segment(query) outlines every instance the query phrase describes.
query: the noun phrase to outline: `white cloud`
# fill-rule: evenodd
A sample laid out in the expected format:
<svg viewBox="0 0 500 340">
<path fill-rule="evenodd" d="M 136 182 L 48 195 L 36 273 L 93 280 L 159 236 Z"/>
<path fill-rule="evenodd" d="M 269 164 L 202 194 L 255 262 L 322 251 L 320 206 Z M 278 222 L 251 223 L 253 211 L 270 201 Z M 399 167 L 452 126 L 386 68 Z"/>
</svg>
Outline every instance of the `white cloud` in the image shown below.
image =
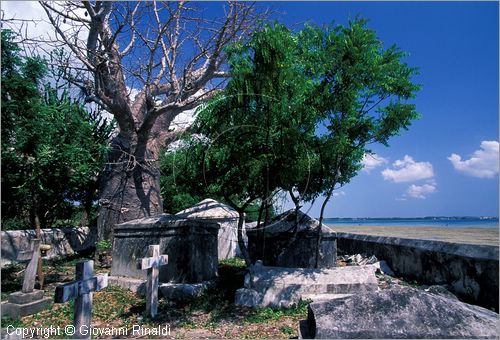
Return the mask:
<svg viewBox="0 0 500 340">
<path fill-rule="evenodd" d="M 48 57 L 49 53 L 53 49 L 52 45 L 46 42 L 55 42 L 69 53 L 72 52 L 66 44 L 61 44 L 62 40 L 56 33 L 55 29 L 49 21 L 46 13 L 40 4 L 36 1 L 3 1 L 2 4 L 3 28 L 10 28 L 15 32 L 19 33 L 21 37 L 28 40 L 22 46 L 26 54 L 33 54 Z M 82 24 L 75 25 L 73 23 L 59 22 L 59 26 L 66 35 L 72 39 L 77 35 L 79 49 L 85 48 L 89 30 L 87 26 Z M 85 12 L 84 8 L 76 8 L 70 14 L 79 17 L 83 17 Z M 62 2 L 54 2 L 50 4 L 59 10 L 67 12 Z M 72 63 L 81 63 L 72 59 Z"/>
<path fill-rule="evenodd" d="M 39 3 L 35 1 L 4 1 L 2 4 L 2 10 L 4 13 L 4 17 L 6 20 L 11 19 L 23 20 L 22 27 L 21 26 L 21 21 L 17 22 L 11 22 L 14 26 L 13 28 L 19 29 L 21 34 L 29 38 L 35 38 L 46 37 L 47 35 L 54 36 L 54 27 L 46 21 L 46 15 L 43 9 Z M 24 20 L 33 20 L 31 23 Z"/>
<path fill-rule="evenodd" d="M 386 180 L 392 181 L 396 183 L 405 182 L 410 182 L 419 180 L 432 178 L 434 176 L 432 163 L 426 162 L 415 162 L 411 156 L 405 155 L 403 160 L 398 160 L 393 163 L 393 169 L 387 168 L 381 172 L 382 176 Z"/>
<path fill-rule="evenodd" d="M 387 159 L 376 154 L 375 153 L 371 154 L 365 153 L 362 160 L 363 167 L 363 171 L 368 172 L 368 173 L 375 168 L 387 163 L 388 161 Z"/>
<path fill-rule="evenodd" d="M 480 145 L 480 149 L 475 151 L 470 159 L 466 160 L 462 160 L 461 156 L 454 153 L 448 157 L 455 169 L 456 170 L 470 176 L 481 178 L 493 178 L 499 171 L 499 141 L 482 141 Z"/>
<path fill-rule="evenodd" d="M 436 185 L 426 184 L 420 186 L 418 185 L 412 184 L 407 190 L 407 195 L 411 197 L 420 199 L 424 199 L 430 194 L 435 192 L 436 190 Z"/>
<path fill-rule="evenodd" d="M 339 191 L 341 192 L 335 192 L 331 195 L 334 197 L 344 196 L 346 195 L 344 191 Z"/>
</svg>

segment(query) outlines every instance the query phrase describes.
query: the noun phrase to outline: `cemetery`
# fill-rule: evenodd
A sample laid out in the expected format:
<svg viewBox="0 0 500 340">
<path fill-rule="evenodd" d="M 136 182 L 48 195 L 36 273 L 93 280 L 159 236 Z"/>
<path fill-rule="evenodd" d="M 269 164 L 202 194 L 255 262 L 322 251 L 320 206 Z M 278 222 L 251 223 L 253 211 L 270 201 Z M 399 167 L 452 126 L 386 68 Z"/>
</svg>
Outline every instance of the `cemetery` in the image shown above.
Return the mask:
<svg viewBox="0 0 500 340">
<path fill-rule="evenodd" d="M 496 113 L 498 109 L 497 83 L 498 45 L 498 2 L 437 2 L 377 2 L 117 1 L 3 1 L 1 13 L 1 274 L 0 339 L 251 339 L 441 339 L 499 339 L 498 181 L 499 149 Z"/>
<path fill-rule="evenodd" d="M 2 322 L 16 324 L 19 329 L 40 326 L 64 327 L 71 324 L 84 332 L 72 334 L 55 334 L 59 337 L 88 338 L 89 334 L 100 339 L 117 335 L 132 338 L 145 331 L 148 337 L 213 337 L 332 338 L 408 338 L 425 337 L 486 338 L 496 336 L 498 314 L 483 307 L 462 302 L 453 293 L 453 285 L 408 279 L 397 267 L 391 269 L 387 262 L 378 258 L 361 244 L 357 247 L 350 242 L 347 250 L 364 252 L 350 255 L 341 249 L 347 236 L 338 234 L 324 226 L 327 237 L 323 248 L 326 254 L 334 254 L 335 261 L 316 269 L 296 254 L 299 265 L 289 261 L 279 262 L 282 266 L 270 265 L 284 254 L 301 251 L 307 260 L 305 249 L 297 245 L 305 236 L 299 236 L 290 242 L 288 223 L 295 219 L 293 210 L 274 219 L 269 233 L 273 238 L 280 237 L 279 246 L 272 244 L 273 251 L 247 268 L 242 259 L 230 255 L 238 253 L 237 242 L 227 242 L 228 231 L 220 232 L 222 226 L 235 229 L 236 220 L 224 218 L 232 209 L 211 199 L 195 206 L 196 216 L 168 215 L 127 222 L 116 227 L 111 268 L 96 263 L 84 252 L 70 256 L 44 259 L 45 290 L 34 290 L 39 252 L 39 239 L 33 239 L 28 250 L 18 249 L 18 264 L 8 264 L 2 270 L 2 297 L 8 296 L 2 307 Z M 298 230 L 313 230 L 320 225 L 316 220 L 299 211 L 302 221 Z M 246 232 L 250 243 L 258 231 L 252 223 Z M 220 258 L 218 244 L 223 244 L 227 256 Z M 26 262 L 29 258 L 25 272 L 19 270 Z M 219 219 L 213 218 L 216 213 L 223 213 Z M 358 323 L 359 318 L 372 321 Z M 9 292 L 21 285 L 20 291 Z M 399 245 L 409 241 L 400 240 Z"/>
</svg>

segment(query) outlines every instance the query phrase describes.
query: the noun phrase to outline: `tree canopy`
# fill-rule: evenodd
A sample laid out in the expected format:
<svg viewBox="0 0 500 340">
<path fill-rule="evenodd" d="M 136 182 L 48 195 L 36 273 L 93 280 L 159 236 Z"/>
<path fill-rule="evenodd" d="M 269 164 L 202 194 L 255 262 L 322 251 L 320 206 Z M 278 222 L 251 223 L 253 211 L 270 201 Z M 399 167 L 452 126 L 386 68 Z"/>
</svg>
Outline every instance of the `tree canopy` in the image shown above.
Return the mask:
<svg viewBox="0 0 500 340">
<path fill-rule="evenodd" d="M 57 83 L 57 74 L 52 73 L 47 61 L 37 57 L 23 57 L 12 31 L 2 30 L 1 40 L 2 48 L 2 124 L 1 128 L 2 140 L 2 215 L 4 228 L 19 227 L 52 226 L 55 220 L 61 222 L 75 217 L 75 212 L 84 210 L 87 216 L 95 194 L 95 183 L 102 168 L 112 126 L 96 112 L 87 111 L 84 107 L 70 98 L 67 86 Z"/>
<path fill-rule="evenodd" d="M 363 155 L 370 152 L 369 145 L 374 142 L 387 145 L 390 138 L 409 126 L 418 116 L 414 105 L 408 102 L 420 88 L 411 79 L 417 71 L 401 61 L 405 55 L 394 46 L 386 49 L 373 31 L 367 28 L 365 20 L 355 19 L 346 27 L 340 25 L 325 27 L 307 26 L 296 34 L 280 24 L 269 25 L 252 35 L 248 42 L 233 44 L 227 49 L 231 79 L 223 92 L 198 111 L 194 130 L 198 135 L 186 138 L 182 147 L 170 159 L 183 154 L 184 164 L 190 171 L 181 170 L 177 182 L 184 191 L 219 195 L 237 210 L 241 211 L 250 202 L 258 200 L 263 203 L 280 191 L 287 192 L 298 208 L 302 202 L 324 197 L 321 215 L 334 190 L 350 181 L 360 169 Z"/>
</svg>

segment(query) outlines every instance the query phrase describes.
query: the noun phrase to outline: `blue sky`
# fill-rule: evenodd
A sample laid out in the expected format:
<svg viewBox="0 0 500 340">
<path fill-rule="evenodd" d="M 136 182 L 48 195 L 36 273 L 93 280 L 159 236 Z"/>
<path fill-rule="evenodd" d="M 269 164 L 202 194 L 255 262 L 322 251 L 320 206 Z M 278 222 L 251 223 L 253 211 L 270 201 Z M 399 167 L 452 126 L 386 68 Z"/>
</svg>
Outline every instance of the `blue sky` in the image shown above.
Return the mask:
<svg viewBox="0 0 500 340">
<path fill-rule="evenodd" d="M 423 87 L 414 101 L 422 117 L 411 128 L 392 140 L 389 147 L 376 146 L 372 149 L 386 161 L 369 171 L 363 171 L 338 193 L 327 207 L 326 217 L 371 217 L 457 215 L 479 215 L 498 216 L 499 195 L 498 168 L 498 90 L 498 48 L 498 2 L 342 2 L 276 2 L 265 3 L 281 13 L 275 16 L 281 22 L 298 28 L 306 21 L 323 24 L 333 21 L 344 25 L 358 14 L 369 20 L 368 27 L 374 29 L 381 40 L 388 46 L 394 43 L 411 55 L 404 60 L 410 65 L 419 67 L 421 74 L 414 79 Z M 316 203 L 310 210 L 311 215 L 318 216 L 320 204 Z M 457 170 L 449 157 L 453 154 L 460 155 L 460 160 L 454 157 Z M 399 168 L 392 165 L 399 160 Z M 480 144 L 485 141 L 494 142 Z"/>
<path fill-rule="evenodd" d="M 414 101 L 421 116 L 410 129 L 390 141 L 390 147 L 376 146 L 372 148 L 378 155 L 378 163 L 371 157 L 372 170 L 366 168 L 346 186 L 340 190 L 327 207 L 326 217 L 404 217 L 446 215 L 477 215 L 498 216 L 499 197 L 498 166 L 499 106 L 498 2 L 282 2 L 258 2 L 257 7 L 272 7 L 276 12 L 274 18 L 292 28 L 299 29 L 307 20 L 319 25 L 334 22 L 344 24 L 358 15 L 369 20 L 368 27 L 374 29 L 386 46 L 396 44 L 410 55 L 405 60 L 409 65 L 418 67 L 421 73 L 414 80 L 423 87 Z M 1 5 L 9 13 L 23 13 L 27 18 L 41 16 L 41 9 L 36 2 L 6 2 Z M 199 7 L 206 6 L 208 16 L 222 14 L 222 3 L 200 3 Z M 311 215 L 318 217 L 320 202 L 308 210 Z M 52 30 L 39 22 L 36 31 Z"/>
</svg>

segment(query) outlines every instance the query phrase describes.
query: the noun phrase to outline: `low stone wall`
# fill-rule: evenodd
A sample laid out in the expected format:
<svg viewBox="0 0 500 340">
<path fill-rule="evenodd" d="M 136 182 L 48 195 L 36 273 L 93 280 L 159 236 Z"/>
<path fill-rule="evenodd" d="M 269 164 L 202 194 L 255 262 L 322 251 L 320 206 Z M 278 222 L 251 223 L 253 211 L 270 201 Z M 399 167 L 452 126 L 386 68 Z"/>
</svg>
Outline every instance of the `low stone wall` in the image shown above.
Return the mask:
<svg viewBox="0 0 500 340">
<path fill-rule="evenodd" d="M 51 245 L 52 249 L 48 251 L 46 258 L 71 255 L 89 249 L 95 245 L 96 239 L 96 233 L 92 232 L 88 227 L 67 227 L 63 228 L 41 229 L 41 243 Z M 36 236 L 35 230 L 15 230 L 11 231 L 1 231 L 1 266 L 17 261 L 19 252 L 30 250 L 30 240 Z"/>
<path fill-rule="evenodd" d="M 375 236 L 344 233 L 337 233 L 337 242 L 339 251 L 351 254 L 360 253 L 374 254 L 379 260 L 385 260 L 395 273 L 411 280 L 416 280 L 420 283 L 427 284 L 447 284 L 454 293 L 466 301 L 480 305 L 487 308 L 494 308 L 498 311 L 499 297 L 499 247 L 493 246 L 464 244 L 436 241 Z"/>
</svg>

